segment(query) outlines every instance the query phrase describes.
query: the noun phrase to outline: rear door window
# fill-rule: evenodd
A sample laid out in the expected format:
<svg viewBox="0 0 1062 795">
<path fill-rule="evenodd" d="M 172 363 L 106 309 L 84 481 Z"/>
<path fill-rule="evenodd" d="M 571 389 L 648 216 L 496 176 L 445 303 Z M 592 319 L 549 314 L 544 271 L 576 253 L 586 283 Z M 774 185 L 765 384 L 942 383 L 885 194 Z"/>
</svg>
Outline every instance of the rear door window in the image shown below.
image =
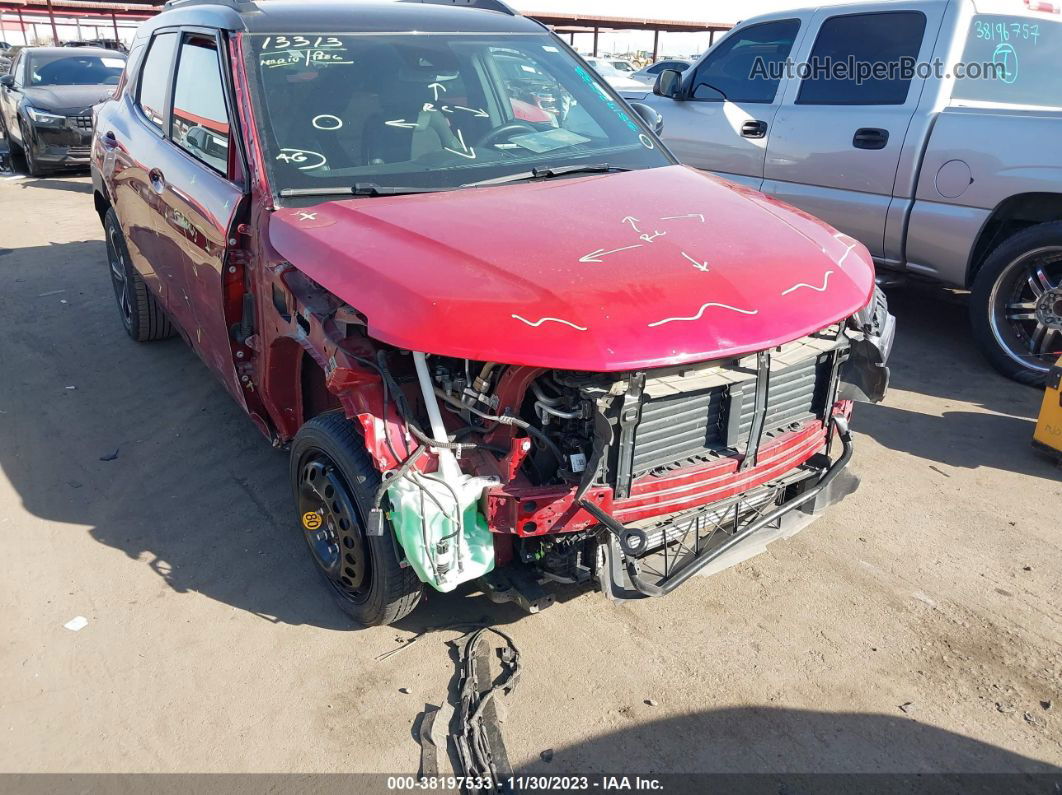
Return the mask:
<svg viewBox="0 0 1062 795">
<path fill-rule="evenodd" d="M 171 120 L 171 137 L 174 142 L 202 162 L 223 174 L 228 172 L 228 161 L 230 126 L 215 38 L 191 34 L 182 44 L 177 69 Z"/>
<path fill-rule="evenodd" d="M 1057 108 L 1062 105 L 1062 23 L 1031 18 L 999 15 L 976 15 L 973 20 L 967 37 L 962 60 L 967 70 L 981 69 L 979 74 L 969 73 L 965 79 L 956 80 L 953 96 L 958 100 L 1025 105 Z"/>
<path fill-rule="evenodd" d="M 171 82 L 173 61 L 178 37 L 175 32 L 158 34 L 153 41 L 141 71 L 139 83 L 137 102 L 147 119 L 161 131 L 164 126 L 164 112 Z"/>
<path fill-rule="evenodd" d="M 927 19 L 921 12 L 904 11 L 836 16 L 823 22 L 808 65 L 812 71 L 802 83 L 796 104 L 827 105 L 902 105 L 906 102 L 913 73 L 903 71 L 904 64 L 912 71 L 922 45 Z"/>
</svg>

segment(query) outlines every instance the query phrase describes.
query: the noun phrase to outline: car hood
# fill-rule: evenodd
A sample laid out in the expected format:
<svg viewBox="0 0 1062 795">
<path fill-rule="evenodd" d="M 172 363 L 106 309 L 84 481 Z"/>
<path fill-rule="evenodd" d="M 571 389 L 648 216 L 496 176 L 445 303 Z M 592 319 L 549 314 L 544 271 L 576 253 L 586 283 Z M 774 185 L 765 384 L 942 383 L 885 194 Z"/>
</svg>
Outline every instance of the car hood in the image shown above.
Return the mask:
<svg viewBox="0 0 1062 795">
<path fill-rule="evenodd" d="M 269 222 L 269 242 L 284 259 L 366 316 L 370 336 L 402 348 L 471 359 L 591 371 L 615 371 L 709 360 L 773 347 L 827 327 L 866 305 L 873 290 L 874 266 L 865 247 L 808 215 L 757 192 L 682 166 L 419 195 L 350 199 L 275 211 Z"/>
<path fill-rule="evenodd" d="M 92 106 L 113 95 L 116 86 L 106 85 L 72 85 L 68 86 L 54 86 L 28 87 L 22 90 L 27 103 L 40 110 L 69 115 L 87 113 Z"/>
<path fill-rule="evenodd" d="M 621 74 L 609 75 L 604 77 L 607 83 L 614 89 L 619 92 L 635 91 L 636 92 L 645 88 L 643 84 L 632 78 Z"/>
</svg>

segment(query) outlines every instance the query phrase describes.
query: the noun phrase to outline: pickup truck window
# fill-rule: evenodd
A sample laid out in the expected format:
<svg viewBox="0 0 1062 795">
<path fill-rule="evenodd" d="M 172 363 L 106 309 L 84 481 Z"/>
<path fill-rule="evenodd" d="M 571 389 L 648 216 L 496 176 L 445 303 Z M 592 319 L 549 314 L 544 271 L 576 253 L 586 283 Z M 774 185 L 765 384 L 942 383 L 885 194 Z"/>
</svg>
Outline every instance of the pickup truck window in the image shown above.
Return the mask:
<svg viewBox="0 0 1062 795">
<path fill-rule="evenodd" d="M 172 67 L 177 41 L 177 33 L 162 33 L 155 37 L 143 66 L 139 82 L 137 103 L 149 121 L 162 131 L 164 122 L 164 112 L 172 71 Z"/>
<path fill-rule="evenodd" d="M 834 16 L 823 23 L 808 63 L 812 73 L 803 80 L 796 104 L 823 105 L 901 105 L 906 102 L 911 82 L 910 73 L 902 75 L 902 64 L 907 63 L 913 68 L 922 45 L 927 19 L 920 11 L 891 12 Z M 868 70 L 879 68 L 879 74 L 861 75 L 860 69 Z"/>
<path fill-rule="evenodd" d="M 690 95 L 693 99 L 755 103 L 772 103 L 776 95 L 781 76 L 780 67 L 789 56 L 800 27 L 800 20 L 790 19 L 761 23 L 736 31 L 725 38 L 698 66 L 691 85 Z"/>
<path fill-rule="evenodd" d="M 173 141 L 202 162 L 223 174 L 228 173 L 229 123 L 215 41 L 211 38 L 191 36 L 182 44 L 176 79 L 171 120 L 171 136 Z"/>
<path fill-rule="evenodd" d="M 1062 60 L 1062 23 L 1031 18 L 999 15 L 977 15 L 971 24 L 962 59 L 968 70 L 972 64 L 992 64 L 997 71 L 988 70 L 978 80 L 972 76 L 956 81 L 953 96 L 955 100 L 1062 108 L 1062 70 L 1058 67 Z"/>
</svg>

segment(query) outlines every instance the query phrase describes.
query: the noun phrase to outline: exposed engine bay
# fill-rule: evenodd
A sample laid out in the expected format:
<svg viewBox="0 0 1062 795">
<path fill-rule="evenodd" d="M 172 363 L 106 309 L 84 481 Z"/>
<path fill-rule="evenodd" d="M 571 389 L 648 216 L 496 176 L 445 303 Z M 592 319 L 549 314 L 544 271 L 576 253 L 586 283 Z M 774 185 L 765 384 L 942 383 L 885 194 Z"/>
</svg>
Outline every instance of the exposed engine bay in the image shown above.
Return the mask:
<svg viewBox="0 0 1062 795">
<path fill-rule="evenodd" d="M 387 371 L 394 394 L 419 395 L 410 430 L 424 443 L 396 470 L 386 474 L 373 527 L 381 534 L 385 512 L 407 561 L 422 579 L 442 592 L 479 578 L 495 598 L 514 600 L 535 611 L 552 601 L 541 585 L 546 581 L 576 584 L 594 582 L 615 599 L 663 595 L 752 536 L 789 534 L 795 517 L 808 517 L 855 488 L 853 476 L 838 477 L 852 452 L 846 424 L 853 400 L 880 400 L 887 384 L 893 320 L 882 304 L 871 303 L 866 314 L 779 347 L 737 359 L 654 370 L 607 374 L 531 368 L 413 353 L 414 372 L 398 380 Z M 434 457 L 438 462 L 436 472 L 424 465 Z M 841 455 L 830 455 L 839 439 Z"/>
</svg>

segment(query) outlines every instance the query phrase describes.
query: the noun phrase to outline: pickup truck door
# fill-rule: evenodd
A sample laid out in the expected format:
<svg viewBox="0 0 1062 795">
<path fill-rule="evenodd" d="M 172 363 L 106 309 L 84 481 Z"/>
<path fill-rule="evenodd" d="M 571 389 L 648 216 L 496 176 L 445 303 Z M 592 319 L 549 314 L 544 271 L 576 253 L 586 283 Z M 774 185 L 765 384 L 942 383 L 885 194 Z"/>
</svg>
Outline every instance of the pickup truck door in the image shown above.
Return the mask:
<svg viewBox="0 0 1062 795">
<path fill-rule="evenodd" d="M 763 177 L 764 160 L 771 129 L 787 79 L 780 70 L 793 48 L 803 26 L 799 13 L 791 17 L 754 24 L 732 31 L 686 72 L 678 99 L 652 95 L 642 100 L 657 109 L 665 118 L 663 140 L 682 163 L 718 173 L 722 176 L 758 189 Z M 750 78 L 755 69 L 758 78 Z"/>
<path fill-rule="evenodd" d="M 762 190 L 817 216 L 864 243 L 876 259 L 883 260 L 886 222 L 905 136 L 920 99 L 925 80 L 917 75 L 913 65 L 929 63 L 946 4 L 933 2 L 906 7 L 897 3 L 860 5 L 857 13 L 826 9 L 816 12 L 808 39 L 805 74 L 788 85 L 768 143 Z M 839 79 L 831 70 L 838 64 L 850 70 Z M 878 74 L 860 75 L 859 69 L 879 69 Z M 905 60 L 910 71 L 902 71 Z"/>
</svg>

